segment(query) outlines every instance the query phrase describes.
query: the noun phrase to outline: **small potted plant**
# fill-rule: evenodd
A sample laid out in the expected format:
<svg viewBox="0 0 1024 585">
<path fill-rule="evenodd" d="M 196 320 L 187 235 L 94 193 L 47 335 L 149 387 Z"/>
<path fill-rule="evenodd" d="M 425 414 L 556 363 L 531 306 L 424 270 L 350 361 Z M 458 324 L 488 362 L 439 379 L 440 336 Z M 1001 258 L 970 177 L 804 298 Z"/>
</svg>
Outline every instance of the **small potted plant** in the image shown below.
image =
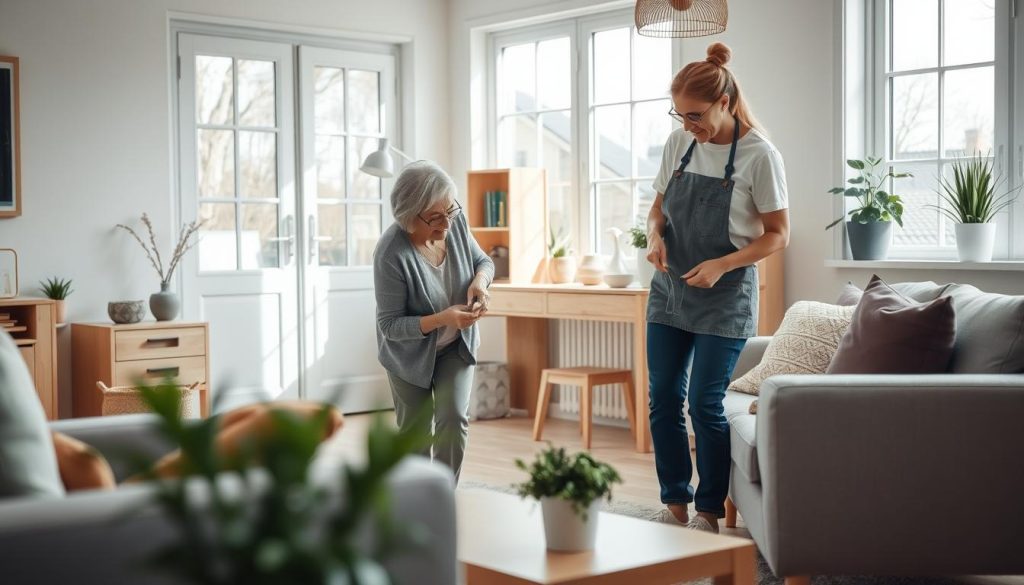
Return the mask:
<svg viewBox="0 0 1024 585">
<path fill-rule="evenodd" d="M 899 195 L 889 193 L 881 188 L 887 180 L 907 177 L 911 177 L 911 173 L 897 173 L 891 168 L 876 173 L 876 169 L 882 162 L 880 158 L 868 157 L 864 160 L 847 160 L 847 166 L 859 172 L 858 176 L 848 179 L 848 187 L 835 187 L 828 192 L 858 199 L 859 206 L 845 214 L 850 218 L 846 223 L 853 260 L 884 260 L 887 256 L 892 237 L 891 225 L 893 220 L 902 227 L 902 216 L 904 205 Z M 835 226 L 844 220 L 845 216 L 837 219 L 827 226 L 826 230 Z"/>
<path fill-rule="evenodd" d="M 953 178 L 940 177 L 938 194 L 945 205 L 931 206 L 954 222 L 958 256 L 961 262 L 991 262 L 996 229 L 995 216 L 1014 201 L 1015 195 L 1010 191 L 997 195 L 997 190 L 1003 179 L 994 176 L 991 161 L 979 154 L 970 158 L 957 160 L 952 165 Z"/>
<path fill-rule="evenodd" d="M 530 497 L 540 501 L 548 550 L 575 551 L 593 549 L 596 536 L 599 506 L 602 499 L 611 500 L 611 486 L 622 481 L 617 471 L 609 465 L 595 460 L 589 453 L 581 452 L 569 456 L 564 448 L 555 448 L 549 444 L 548 448 L 538 453 L 534 461 L 528 465 L 520 459 L 516 460 L 516 466 L 530 474 L 528 480 L 514 486 L 521 498 Z"/>
<path fill-rule="evenodd" d="M 73 291 L 71 287 L 72 281 L 53 277 L 40 282 L 40 288 L 45 297 L 56 301 L 55 316 L 57 324 L 61 324 L 66 323 L 67 312 L 66 299 Z"/>
<path fill-rule="evenodd" d="M 653 265 L 647 260 L 648 248 L 647 234 L 645 230 L 642 226 L 637 226 L 629 229 L 631 244 L 636 249 L 637 277 L 642 286 L 649 287 L 653 278 L 655 270 Z"/>
<path fill-rule="evenodd" d="M 551 259 L 550 264 L 550 277 L 553 283 L 558 284 L 564 284 L 573 282 L 576 274 L 576 262 L 569 245 L 569 236 L 562 231 L 556 236 L 553 228 L 550 233 L 550 240 L 548 248 Z"/>
</svg>

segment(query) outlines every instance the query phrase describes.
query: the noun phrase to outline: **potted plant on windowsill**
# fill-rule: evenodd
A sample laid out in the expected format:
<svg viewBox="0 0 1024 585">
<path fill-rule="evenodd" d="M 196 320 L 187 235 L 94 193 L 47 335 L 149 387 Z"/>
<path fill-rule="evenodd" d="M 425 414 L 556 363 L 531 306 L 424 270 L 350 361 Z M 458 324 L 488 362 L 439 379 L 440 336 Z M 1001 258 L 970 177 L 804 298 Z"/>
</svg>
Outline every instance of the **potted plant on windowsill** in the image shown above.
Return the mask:
<svg viewBox="0 0 1024 585">
<path fill-rule="evenodd" d="M 66 299 L 74 291 L 71 287 L 72 281 L 54 277 L 40 282 L 40 288 L 44 296 L 55 301 L 55 321 L 59 326 L 67 322 L 67 308 Z"/>
<path fill-rule="evenodd" d="M 996 226 L 993 222 L 997 214 L 1011 204 L 1016 197 L 1011 190 L 997 196 L 996 191 L 1003 179 L 994 176 L 991 161 L 977 153 L 974 157 L 956 160 L 952 165 L 953 178 L 940 177 L 938 194 L 945 205 L 931 206 L 954 222 L 958 256 L 961 262 L 990 262 L 992 257 Z"/>
<path fill-rule="evenodd" d="M 617 471 L 609 465 L 595 460 L 589 453 L 582 452 L 569 456 L 564 448 L 554 448 L 549 444 L 548 448 L 540 452 L 529 466 L 520 459 L 516 460 L 516 466 L 530 474 L 528 480 L 514 486 L 520 497 L 531 497 L 541 502 L 547 549 L 561 551 L 576 551 L 593 549 L 596 536 L 599 507 L 602 499 L 611 500 L 611 486 L 622 481 Z"/>
<path fill-rule="evenodd" d="M 849 167 L 859 172 L 858 176 L 851 178 L 847 181 L 850 186 L 830 188 L 829 193 L 855 198 L 860 205 L 826 226 L 826 231 L 844 221 L 845 216 L 849 216 L 846 226 L 852 254 L 854 260 L 883 260 L 887 258 L 892 236 L 892 222 L 894 221 L 902 227 L 902 216 L 904 206 L 900 196 L 881 189 L 887 180 L 910 177 L 911 173 L 897 173 L 891 168 L 876 173 L 876 169 L 882 162 L 880 158 L 868 157 L 864 160 L 851 159 L 846 161 Z"/>
<path fill-rule="evenodd" d="M 563 232 L 560 231 L 557 237 L 553 229 L 550 231 L 550 240 L 548 248 L 551 257 L 549 273 L 552 282 L 556 284 L 564 284 L 573 282 L 576 274 L 576 261 L 569 244 L 569 236 Z"/>
<path fill-rule="evenodd" d="M 637 278 L 640 284 L 645 287 L 649 287 L 653 278 L 655 270 L 653 265 L 647 260 L 648 250 L 648 245 L 647 234 L 645 230 L 642 226 L 638 226 L 630 228 L 629 232 L 631 239 L 631 245 L 636 248 Z"/>
</svg>

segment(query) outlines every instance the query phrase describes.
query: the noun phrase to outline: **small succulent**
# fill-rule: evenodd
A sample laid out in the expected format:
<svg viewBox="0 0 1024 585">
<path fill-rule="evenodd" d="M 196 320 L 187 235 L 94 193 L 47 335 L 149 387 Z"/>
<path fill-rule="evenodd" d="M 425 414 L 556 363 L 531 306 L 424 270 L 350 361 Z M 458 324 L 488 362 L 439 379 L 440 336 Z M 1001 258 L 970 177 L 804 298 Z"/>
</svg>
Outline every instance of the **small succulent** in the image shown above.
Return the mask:
<svg viewBox="0 0 1024 585">
<path fill-rule="evenodd" d="M 548 246 L 549 252 L 552 258 L 559 258 L 564 257 L 572 253 L 571 249 L 569 246 L 569 235 L 560 230 L 556 237 L 553 227 L 550 232 L 550 242 Z"/>
<path fill-rule="evenodd" d="M 55 300 L 64 300 L 74 291 L 71 287 L 72 282 L 69 278 L 68 280 L 53 277 L 40 282 L 40 288 L 42 292 L 47 298 Z"/>
</svg>

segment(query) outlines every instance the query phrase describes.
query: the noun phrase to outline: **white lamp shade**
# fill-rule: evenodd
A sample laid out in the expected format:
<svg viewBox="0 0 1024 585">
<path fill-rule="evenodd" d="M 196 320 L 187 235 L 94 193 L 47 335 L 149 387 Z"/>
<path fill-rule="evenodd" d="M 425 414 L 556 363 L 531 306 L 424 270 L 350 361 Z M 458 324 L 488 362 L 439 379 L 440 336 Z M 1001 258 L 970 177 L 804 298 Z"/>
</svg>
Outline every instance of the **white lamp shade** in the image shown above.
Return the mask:
<svg viewBox="0 0 1024 585">
<path fill-rule="evenodd" d="M 394 172 L 394 162 L 392 157 L 387 150 L 386 144 L 383 148 L 369 154 L 363 162 L 360 168 L 361 171 L 374 176 L 382 178 L 389 178 L 393 176 Z"/>
</svg>

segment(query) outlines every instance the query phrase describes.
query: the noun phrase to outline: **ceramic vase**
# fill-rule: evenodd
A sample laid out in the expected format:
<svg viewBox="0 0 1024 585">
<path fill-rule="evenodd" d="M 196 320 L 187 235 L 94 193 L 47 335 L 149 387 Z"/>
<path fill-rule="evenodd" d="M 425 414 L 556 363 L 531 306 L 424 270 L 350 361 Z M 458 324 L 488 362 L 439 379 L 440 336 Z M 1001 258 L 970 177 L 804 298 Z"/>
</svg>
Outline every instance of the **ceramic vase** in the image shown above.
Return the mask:
<svg viewBox="0 0 1024 585">
<path fill-rule="evenodd" d="M 549 275 L 553 284 L 565 284 L 574 282 L 577 269 L 576 264 L 576 260 L 574 256 L 565 256 L 550 259 L 549 268 Z"/>
<path fill-rule="evenodd" d="M 958 257 L 961 262 L 991 262 L 996 232 L 996 223 L 975 223 L 973 224 L 955 224 Z"/>
<path fill-rule="evenodd" d="M 601 500 L 594 500 L 586 510 L 586 519 L 574 511 L 571 502 L 558 498 L 547 497 L 540 500 L 541 504 L 547 549 L 558 551 L 584 551 L 593 549 L 596 538 Z"/>
<path fill-rule="evenodd" d="M 169 283 L 165 282 L 161 282 L 161 291 L 151 295 L 149 301 L 150 310 L 154 317 L 158 321 L 168 321 L 176 318 L 180 308 L 180 301 L 177 294 L 169 290 Z"/>
<path fill-rule="evenodd" d="M 636 248 L 637 274 L 637 279 L 640 285 L 644 287 L 650 287 L 655 271 L 654 265 L 647 260 L 648 248 Z"/>
<path fill-rule="evenodd" d="M 602 278 L 605 272 L 604 264 L 600 255 L 596 254 L 588 254 L 583 257 L 583 260 L 577 271 L 577 280 L 581 283 L 587 285 L 597 285 L 602 283 Z"/>
</svg>

